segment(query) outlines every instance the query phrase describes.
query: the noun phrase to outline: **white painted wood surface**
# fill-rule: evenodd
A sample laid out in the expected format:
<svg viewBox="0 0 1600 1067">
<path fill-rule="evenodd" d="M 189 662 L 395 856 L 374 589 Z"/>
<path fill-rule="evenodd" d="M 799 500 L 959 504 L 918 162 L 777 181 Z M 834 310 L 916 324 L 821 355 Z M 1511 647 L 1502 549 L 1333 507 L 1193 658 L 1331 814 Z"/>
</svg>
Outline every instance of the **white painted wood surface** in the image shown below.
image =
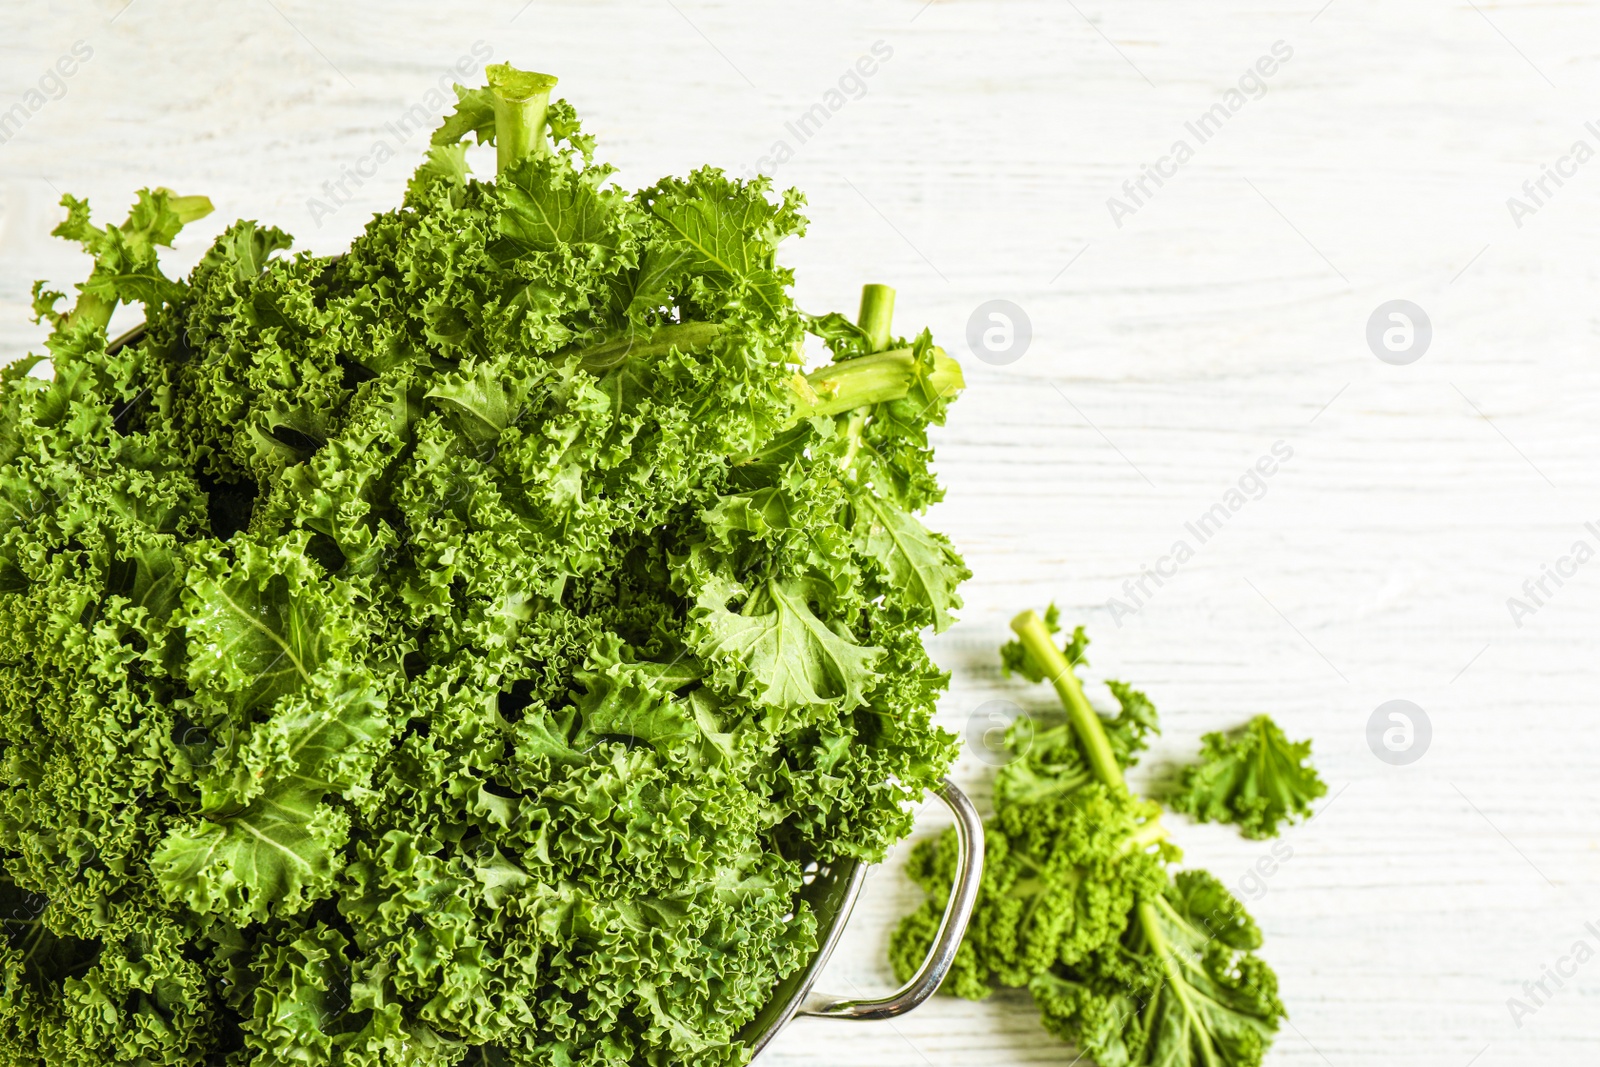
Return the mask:
<svg viewBox="0 0 1600 1067">
<path fill-rule="evenodd" d="M 1123 677 L 1150 691 L 1167 725 L 1150 770 L 1193 752 L 1200 734 L 1270 710 L 1294 736 L 1309 736 L 1338 799 L 1287 838 L 1294 851 L 1254 903 L 1292 1015 L 1270 1064 L 1585 1065 L 1600 1061 L 1600 961 L 1589 962 L 1518 1028 L 1506 1004 L 1600 922 L 1599 563 L 1584 567 L 1517 628 L 1505 602 L 1600 520 L 1599 160 L 1585 164 L 1518 226 L 1505 203 L 1600 121 L 1600 9 L 1594 3 L 1130 2 L 637 3 L 385 2 L 82 0 L 0 11 L 0 112 L 82 40 L 94 55 L 0 147 L 0 356 L 14 359 L 42 336 L 25 315 L 31 279 L 78 280 L 80 260 L 48 235 L 60 190 L 118 209 L 146 183 L 210 194 L 220 212 L 185 236 L 172 262 L 191 263 L 226 219 L 248 215 L 286 227 L 315 251 L 333 251 L 399 195 L 422 138 L 410 138 L 331 216 L 314 223 L 306 202 L 360 160 L 477 40 L 500 58 L 554 72 L 630 185 L 710 161 L 736 170 L 751 166 L 879 40 L 893 55 L 775 174 L 810 194 L 811 235 L 788 250 L 807 307 L 850 310 L 863 280 L 898 285 L 902 327 L 925 323 L 966 362 L 970 387 L 937 443 L 950 498 L 935 516 L 974 567 L 963 621 L 936 644 L 955 681 L 941 713 L 953 730 L 989 698 L 1048 708 L 1047 694 L 999 678 L 993 650 L 1011 613 L 1055 599 L 1096 638 L 1091 675 Z M 1069 1063 L 1023 997 L 976 1004 L 940 999 L 894 1024 L 798 1023 L 764 1062 L 896 1065 Z M 1280 439 L 1294 458 L 1136 614 L 1115 625 L 1105 605 Z M 1105 206 L 1280 40 L 1294 55 L 1119 229 Z M 886 929 L 915 895 L 893 864 L 879 871 L 826 984 L 843 992 L 886 988 Z M 1435 326 L 1431 350 L 1409 367 L 1379 363 L 1362 339 L 1368 314 L 1394 297 L 1420 303 Z M 973 307 L 1001 296 L 1030 315 L 1034 339 L 1022 360 L 1002 368 L 972 360 L 962 338 Z M 1432 717 L 1432 748 L 1412 767 L 1382 764 L 1364 740 L 1368 715 L 1391 697 L 1415 700 Z M 1190 859 L 1237 885 L 1266 847 L 1174 819 Z M 988 769 L 972 759 L 957 777 L 984 802 Z"/>
</svg>

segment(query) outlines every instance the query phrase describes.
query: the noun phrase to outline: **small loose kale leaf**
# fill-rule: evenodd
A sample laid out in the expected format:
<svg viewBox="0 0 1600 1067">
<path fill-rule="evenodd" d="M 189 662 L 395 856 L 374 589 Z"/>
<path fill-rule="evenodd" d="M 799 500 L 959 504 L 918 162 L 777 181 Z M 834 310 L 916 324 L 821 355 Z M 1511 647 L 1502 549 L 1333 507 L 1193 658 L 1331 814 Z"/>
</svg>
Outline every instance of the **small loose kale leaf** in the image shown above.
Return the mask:
<svg viewBox="0 0 1600 1067">
<path fill-rule="evenodd" d="M 1205 734 L 1199 762 L 1183 768 L 1177 792 L 1166 801 L 1172 810 L 1188 814 L 1200 821 L 1234 823 L 1245 838 L 1260 839 L 1278 836 L 1281 825 L 1309 815 L 1312 801 L 1326 794 L 1326 785 L 1310 763 L 1311 741 L 1290 742 L 1268 715 L 1257 715 L 1244 726 L 1228 734 L 1217 732 Z"/>
</svg>

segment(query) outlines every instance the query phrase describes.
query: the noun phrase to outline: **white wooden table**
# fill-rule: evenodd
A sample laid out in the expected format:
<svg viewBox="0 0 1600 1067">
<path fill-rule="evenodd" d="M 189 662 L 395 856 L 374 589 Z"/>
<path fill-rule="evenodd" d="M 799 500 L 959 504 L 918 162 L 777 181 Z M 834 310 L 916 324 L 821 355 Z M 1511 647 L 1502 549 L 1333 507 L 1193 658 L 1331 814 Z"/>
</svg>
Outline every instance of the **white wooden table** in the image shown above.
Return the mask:
<svg viewBox="0 0 1600 1067">
<path fill-rule="evenodd" d="M 963 621 L 935 645 L 955 679 L 941 715 L 954 730 L 990 698 L 1048 707 L 1047 694 L 999 678 L 994 651 L 1013 612 L 1054 599 L 1091 629 L 1093 671 L 1143 686 L 1162 710 L 1167 731 L 1146 769 L 1187 757 L 1200 734 L 1270 710 L 1293 736 L 1310 736 L 1336 799 L 1286 839 L 1293 851 L 1253 902 L 1293 1017 L 1268 1061 L 1277 1065 L 1588 1065 L 1600 1060 L 1600 962 L 1589 961 L 1519 1028 L 1506 1004 L 1600 926 L 1599 562 L 1582 567 L 1517 626 L 1506 603 L 1600 521 L 1600 161 L 1560 163 L 1578 139 L 1599 150 L 1600 10 L 1594 3 L 1164 2 L 1050 2 L 605 3 L 246 0 L 79 0 L 0 13 L 0 113 L 82 41 L 93 54 L 0 143 L 0 356 L 13 359 L 42 338 L 25 314 L 31 279 L 78 280 L 78 256 L 48 236 L 61 190 L 118 211 L 146 183 L 211 195 L 220 211 L 185 237 L 171 262 L 186 268 L 225 221 L 242 215 L 281 225 L 318 252 L 341 248 L 374 210 L 396 203 L 422 139 L 390 129 L 451 68 L 481 40 L 496 58 L 555 73 L 632 186 L 709 161 L 743 171 L 787 139 L 792 155 L 769 170 L 810 194 L 811 236 L 787 250 L 806 307 L 851 310 L 863 280 L 897 285 L 902 328 L 924 323 L 966 363 L 970 388 L 937 443 L 950 498 L 934 515 L 974 568 Z M 799 1022 L 769 1055 L 771 1066 L 1067 1063 L 1023 997 L 976 1004 L 940 999 L 893 1025 Z M 886 988 L 886 930 L 915 894 L 892 863 L 879 871 L 826 984 L 843 991 Z M 974 360 L 963 339 L 972 309 L 992 297 L 1014 300 L 1032 320 L 1032 345 L 1007 367 Z M 1390 299 L 1413 300 L 1432 320 L 1432 347 L 1407 367 L 1379 362 L 1363 338 L 1369 314 Z M 1417 763 L 1390 767 L 1368 750 L 1365 724 L 1378 704 L 1398 697 L 1425 708 L 1434 738 Z M 1280 440 L 1294 456 L 1203 546 L 1184 530 Z M 1174 819 L 1190 859 L 1238 886 L 1267 847 Z M 1106 603 L 1184 537 L 1197 552 L 1133 614 L 1114 620 Z M 877 44 L 888 56 L 803 144 L 789 129 Z M 1231 111 L 1225 93 L 1279 41 L 1293 54 Z M 370 173 L 330 215 L 307 205 L 356 167 Z M 1158 163 L 1172 175 L 1133 202 L 1121 189 Z M 1521 186 L 1557 165 L 1571 174 L 1532 202 Z M 957 776 L 984 803 L 989 770 L 974 759 Z M 1204 144 L 1186 126 L 1222 102 Z M 363 164 L 380 140 L 399 152 L 389 163 Z M 1194 151 L 1181 166 L 1162 161 L 1180 138 Z"/>
</svg>

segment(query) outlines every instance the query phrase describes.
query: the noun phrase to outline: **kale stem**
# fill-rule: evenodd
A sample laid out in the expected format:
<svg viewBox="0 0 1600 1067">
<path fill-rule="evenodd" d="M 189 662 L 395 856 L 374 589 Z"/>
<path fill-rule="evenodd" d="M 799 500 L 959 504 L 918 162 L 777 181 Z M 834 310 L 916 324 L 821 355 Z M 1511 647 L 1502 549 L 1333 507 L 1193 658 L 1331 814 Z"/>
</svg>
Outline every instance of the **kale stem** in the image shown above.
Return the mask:
<svg viewBox="0 0 1600 1067">
<path fill-rule="evenodd" d="M 846 428 L 847 449 L 840 461 L 840 467 L 848 471 L 852 468 L 864 442 L 863 436 L 871 408 L 858 408 L 851 412 Z"/>
<path fill-rule="evenodd" d="M 826 366 L 795 382 L 797 417 L 832 415 L 869 405 L 905 397 L 912 383 L 916 362 L 912 348 L 890 350 Z M 963 388 L 964 380 L 959 364 L 941 349 L 933 348 L 935 367 L 928 381 L 940 396 L 952 396 Z"/>
<path fill-rule="evenodd" d="M 1178 1000 L 1200 1045 L 1205 1067 L 1220 1067 L 1209 1030 L 1190 998 L 1190 987 L 1178 970 L 1174 950 L 1161 926 L 1156 904 L 1142 899 L 1137 905 L 1136 914 L 1154 955 L 1160 963 L 1168 991 Z"/>
<path fill-rule="evenodd" d="M 1120 849 L 1123 854 L 1143 849 L 1168 837 L 1168 832 L 1158 819 L 1152 818 L 1137 827 L 1121 844 Z"/>
<path fill-rule="evenodd" d="M 215 208 L 208 197 L 199 195 L 181 196 L 169 188 L 159 187 L 153 191 L 167 196 L 167 205 L 179 218 L 181 225 L 186 226 L 211 214 Z"/>
<path fill-rule="evenodd" d="M 24 943 L 21 963 L 26 966 L 41 943 L 46 929 L 42 922 L 38 922 L 30 935 Z"/>
<path fill-rule="evenodd" d="M 520 71 L 506 63 L 490 65 L 486 71 L 493 100 L 497 154 L 497 174 L 502 175 L 519 163 L 534 156 L 548 154 L 549 146 L 545 136 L 546 115 L 551 91 L 557 83 L 556 76 Z"/>
<path fill-rule="evenodd" d="M 690 322 L 660 326 L 648 338 L 625 336 L 583 348 L 570 348 L 557 353 L 554 358 L 560 359 L 576 353 L 583 368 L 595 374 L 602 374 L 628 360 L 641 364 L 664 355 L 675 348 L 682 352 L 688 352 L 712 343 L 723 331 L 721 324 L 706 322 Z"/>
<path fill-rule="evenodd" d="M 81 293 L 67 321 L 68 326 L 84 320 L 90 321 L 97 327 L 103 329 L 108 326 L 113 312 L 116 306 L 114 302 L 108 302 L 102 297 L 85 292 Z"/>
<path fill-rule="evenodd" d="M 1102 784 L 1112 788 L 1125 788 L 1125 781 L 1099 716 L 1090 705 L 1065 655 L 1055 646 L 1053 637 L 1037 612 L 1030 610 L 1019 615 L 1010 623 L 1028 654 L 1050 680 L 1067 711 L 1069 720 L 1083 745 L 1091 768 Z"/>
<path fill-rule="evenodd" d="M 857 324 L 867 336 L 869 354 L 878 353 L 887 349 L 891 335 L 895 290 L 887 285 L 869 283 L 863 286 Z M 851 412 L 846 428 L 847 450 L 839 465 L 847 471 L 852 468 L 863 444 L 863 437 L 870 413 L 870 407 L 860 407 Z"/>
<path fill-rule="evenodd" d="M 1068 712 L 1069 720 L 1087 752 L 1089 762 L 1098 779 L 1109 788 L 1127 787 L 1100 718 L 1089 704 L 1069 663 L 1038 613 L 1030 610 L 1017 616 L 1011 624 L 1034 663 L 1049 677 Z M 1190 999 L 1189 988 L 1178 971 L 1173 948 L 1162 928 L 1157 908 L 1166 904 L 1158 894 L 1154 899 L 1140 899 L 1134 913 L 1162 969 L 1168 990 L 1179 1002 L 1198 1036 L 1205 1067 L 1220 1067 L 1209 1035 Z M 1165 829 L 1153 817 L 1135 829 L 1123 843 L 1125 851 L 1143 847 L 1165 838 Z"/>
<path fill-rule="evenodd" d="M 870 354 L 827 365 L 802 378 L 797 374 L 793 383 L 797 418 L 840 414 L 908 396 L 919 369 L 914 348 L 887 349 L 891 336 L 896 291 L 888 285 L 864 284 L 857 322 L 869 341 Z M 934 367 L 927 381 L 939 397 L 952 397 L 965 387 L 960 365 L 939 347 L 932 347 Z M 850 456 L 844 465 L 848 467 L 855 454 L 866 419 L 864 413 L 852 418 L 848 430 L 851 442 Z"/>
<path fill-rule="evenodd" d="M 863 286 L 857 325 L 868 335 L 869 351 L 874 353 L 885 350 L 889 345 L 896 292 L 891 286 L 877 284 L 868 284 Z"/>
</svg>

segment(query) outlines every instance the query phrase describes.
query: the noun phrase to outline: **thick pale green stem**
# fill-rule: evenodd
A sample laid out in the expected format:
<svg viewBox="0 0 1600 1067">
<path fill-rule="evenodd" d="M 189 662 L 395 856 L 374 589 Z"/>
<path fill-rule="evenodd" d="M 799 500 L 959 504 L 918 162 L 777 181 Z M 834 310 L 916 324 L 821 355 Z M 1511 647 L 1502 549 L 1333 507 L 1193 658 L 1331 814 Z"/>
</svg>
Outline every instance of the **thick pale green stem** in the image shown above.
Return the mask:
<svg viewBox="0 0 1600 1067">
<path fill-rule="evenodd" d="M 906 397 L 912 384 L 916 363 L 912 348 L 895 349 L 826 366 L 801 379 L 798 375 L 793 383 L 797 417 L 838 414 L 856 408 Z M 959 364 L 941 349 L 933 348 L 935 367 L 928 381 L 940 396 L 953 396 L 964 388 L 964 379 Z"/>
<path fill-rule="evenodd" d="M 1153 818 L 1138 826 L 1121 844 L 1120 849 L 1123 854 L 1141 850 L 1167 838 L 1168 832 L 1158 819 Z"/>
<path fill-rule="evenodd" d="M 108 326 L 116 305 L 96 295 L 81 293 L 68 318 L 68 326 L 84 321 L 89 321 L 102 330 Z"/>
<path fill-rule="evenodd" d="M 1125 787 L 1125 781 L 1099 717 L 1087 700 L 1068 660 L 1055 645 L 1053 636 L 1038 613 L 1030 610 L 1017 616 L 1011 624 L 1028 654 L 1051 682 L 1067 711 L 1069 719 L 1087 754 L 1091 769 L 1102 783 L 1111 787 Z"/>
<path fill-rule="evenodd" d="M 577 353 L 584 369 L 597 374 L 601 374 L 629 359 L 642 363 L 666 354 L 675 347 L 682 352 L 690 352 L 716 339 L 724 329 L 720 324 L 705 322 L 693 322 L 659 327 L 648 338 L 625 337 L 580 349 L 569 349 L 559 353 L 558 358 Z"/>
<path fill-rule="evenodd" d="M 820 415 L 831 415 L 907 396 L 915 378 L 916 362 L 912 348 L 881 352 L 821 368 L 807 377 L 796 374 L 791 382 L 796 419 Z M 600 375 L 627 360 L 645 362 L 674 348 L 688 352 L 710 343 L 722 334 L 723 327 L 714 323 L 693 322 L 659 327 L 647 338 L 620 338 L 593 346 L 563 350 L 557 358 L 577 354 L 584 369 Z M 927 382 L 943 397 L 955 396 L 965 385 L 959 364 L 940 349 L 933 348 L 935 367 Z"/>
<path fill-rule="evenodd" d="M 845 454 L 839 461 L 840 467 L 846 470 L 852 468 L 863 444 L 863 436 L 871 408 L 858 408 L 850 413 L 846 429 L 847 448 Z"/>
<path fill-rule="evenodd" d="M 1136 907 L 1146 931 L 1146 935 L 1154 952 L 1164 960 L 1170 953 L 1170 945 L 1161 927 L 1154 903 L 1142 902 Z"/>
<path fill-rule="evenodd" d="M 1190 1027 L 1200 1045 L 1204 1067 L 1223 1067 L 1207 1025 L 1190 998 L 1190 987 L 1187 980 L 1178 970 L 1177 958 L 1161 924 L 1158 907 L 1171 909 L 1165 901 L 1141 900 L 1136 907 L 1136 914 L 1150 946 L 1152 954 L 1159 960 L 1169 993 L 1179 1001 L 1182 1011 L 1191 1020 Z"/>
<path fill-rule="evenodd" d="M 212 202 L 206 196 L 180 196 L 170 189 L 162 187 L 154 191 L 168 195 L 167 205 L 178 217 L 182 225 L 188 225 L 211 214 L 214 209 Z"/>
<path fill-rule="evenodd" d="M 521 71 L 503 63 L 489 66 L 486 71 L 494 106 L 497 173 L 502 174 L 527 158 L 548 153 L 549 146 L 545 136 L 546 115 L 551 92 L 557 83 L 557 78 L 550 75 Z"/>
<path fill-rule="evenodd" d="M 891 286 L 870 283 L 863 286 L 857 324 L 867 336 L 869 353 L 874 354 L 887 350 L 891 336 L 895 291 Z M 859 407 L 851 411 L 845 431 L 847 443 L 845 455 L 840 459 L 840 466 L 847 470 L 852 468 L 861 448 L 870 413 L 870 407 Z"/>
<path fill-rule="evenodd" d="M 871 353 L 886 350 L 892 333 L 892 322 L 896 292 L 892 287 L 879 284 L 866 284 L 863 288 L 857 325 L 867 334 Z"/>
</svg>

